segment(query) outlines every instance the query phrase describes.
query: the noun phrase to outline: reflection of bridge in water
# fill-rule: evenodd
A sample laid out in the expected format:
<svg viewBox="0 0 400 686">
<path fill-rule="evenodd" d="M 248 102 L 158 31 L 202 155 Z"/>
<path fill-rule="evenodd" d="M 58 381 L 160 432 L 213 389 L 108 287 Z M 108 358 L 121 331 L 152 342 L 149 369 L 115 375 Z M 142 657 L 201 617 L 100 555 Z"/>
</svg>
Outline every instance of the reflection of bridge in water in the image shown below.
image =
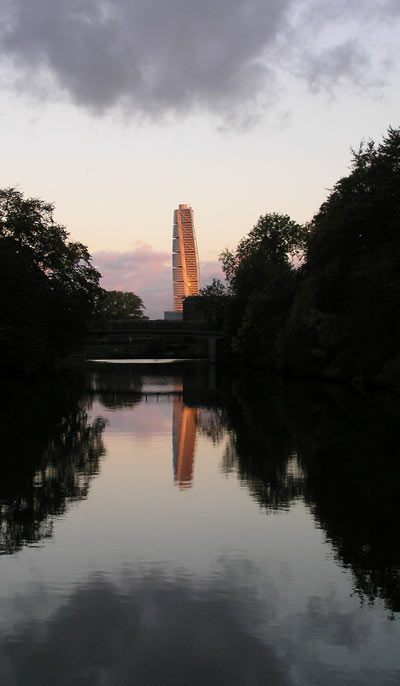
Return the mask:
<svg viewBox="0 0 400 686">
<path fill-rule="evenodd" d="M 183 490 L 192 487 L 198 428 L 202 413 L 201 408 L 219 395 L 216 376 L 216 366 L 205 362 L 197 361 L 193 363 L 188 361 L 171 364 L 158 364 L 150 360 L 140 364 L 114 360 L 115 364 L 105 360 L 88 362 L 89 376 L 87 380 L 88 389 L 100 398 L 105 407 L 131 407 L 141 402 L 172 404 L 172 457 L 174 482 Z"/>
</svg>

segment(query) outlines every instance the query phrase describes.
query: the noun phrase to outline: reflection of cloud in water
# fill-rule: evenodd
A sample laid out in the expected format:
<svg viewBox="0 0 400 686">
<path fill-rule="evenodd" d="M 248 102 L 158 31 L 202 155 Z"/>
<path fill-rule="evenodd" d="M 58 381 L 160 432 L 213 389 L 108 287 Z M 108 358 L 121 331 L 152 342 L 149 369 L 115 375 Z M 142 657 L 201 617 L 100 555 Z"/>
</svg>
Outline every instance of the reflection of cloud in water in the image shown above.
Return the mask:
<svg viewBox="0 0 400 686">
<path fill-rule="evenodd" d="M 0 639 L 0 678 L 10 686 L 16 684 L 45 685 L 78 683 L 115 685 L 126 684 L 160 685 L 185 684 L 204 686 L 210 684 L 254 685 L 325 684 L 331 686 L 342 683 L 370 686 L 380 683 L 397 683 L 393 650 L 394 632 L 387 634 L 387 650 L 379 664 L 374 663 L 374 626 L 369 624 L 371 618 L 357 608 L 335 598 L 311 597 L 303 611 L 285 613 L 285 602 L 268 576 L 248 559 L 221 559 L 214 575 L 200 583 L 184 573 L 173 575 L 158 570 L 133 574 L 129 571 L 115 584 L 102 575 L 94 576 L 76 588 L 57 609 L 46 612 L 46 606 L 52 604 L 52 595 L 45 592 L 38 607 L 33 606 L 31 617 L 17 620 L 12 628 L 12 612 L 7 623 L 7 634 Z M 16 616 L 21 602 L 21 598 L 15 598 Z"/>
<path fill-rule="evenodd" d="M 125 684 L 161 685 L 178 684 L 204 685 L 211 684 L 263 684 L 267 675 L 269 683 L 278 685 L 289 684 L 284 663 L 280 663 L 273 648 L 255 636 L 247 610 L 249 598 L 247 591 L 234 601 L 223 592 L 225 584 L 220 583 L 216 593 L 207 587 L 201 590 L 192 587 L 186 577 L 179 577 L 172 582 L 161 575 L 153 573 L 138 580 L 131 578 L 118 587 L 101 577 L 77 589 L 47 622 L 22 623 L 11 636 L 1 642 L 0 652 L 1 658 L 0 675 L 7 684 Z"/>
<path fill-rule="evenodd" d="M 161 399 L 148 399 L 148 401 L 142 398 L 139 403 L 131 407 L 124 407 L 116 411 L 112 409 L 105 409 L 101 403 L 95 402 L 93 405 L 93 413 L 100 413 L 108 420 L 107 433 L 117 433 L 121 435 L 134 435 L 136 439 L 145 441 L 153 439 L 158 434 L 168 434 L 171 430 L 172 398 L 165 396 Z"/>
</svg>

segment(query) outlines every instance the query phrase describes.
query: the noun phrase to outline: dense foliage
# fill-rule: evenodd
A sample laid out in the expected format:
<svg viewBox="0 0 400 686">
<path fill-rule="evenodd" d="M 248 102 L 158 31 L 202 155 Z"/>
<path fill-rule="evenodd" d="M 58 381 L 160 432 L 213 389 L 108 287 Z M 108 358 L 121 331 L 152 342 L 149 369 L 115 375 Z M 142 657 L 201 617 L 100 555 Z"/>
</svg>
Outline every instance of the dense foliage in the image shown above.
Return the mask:
<svg viewBox="0 0 400 686">
<path fill-rule="evenodd" d="M 100 317 L 107 320 L 141 319 L 146 318 L 143 311 L 145 308 L 142 300 L 139 296 L 132 292 L 126 292 L 113 290 L 111 291 L 103 291 L 99 311 Z"/>
<path fill-rule="evenodd" d="M 226 323 L 227 333 L 232 342 L 232 349 L 242 362 L 253 365 L 262 365 L 271 364 L 273 360 L 275 341 L 285 322 L 296 291 L 297 272 L 293 262 L 295 257 L 300 257 L 304 249 L 305 239 L 305 229 L 287 216 L 273 213 L 262 216 L 247 237 L 242 240 L 234 252 L 225 249 L 220 258 L 232 295 Z"/>
<path fill-rule="evenodd" d="M 338 378 L 355 378 L 393 383 L 400 381 L 400 324 L 398 315 L 400 299 L 400 130 L 389 129 L 388 134 L 378 147 L 372 142 L 362 145 L 353 155 L 352 171 L 348 176 L 339 180 L 311 223 L 306 254 L 307 260 L 302 272 L 301 286 L 294 302 L 288 323 L 278 343 L 279 364 L 290 371 L 297 369 Z"/>
<path fill-rule="evenodd" d="M 398 317 L 400 298 L 400 130 L 390 128 L 381 144 L 363 143 L 353 156 L 351 173 L 337 182 L 326 201 L 306 228 L 301 227 L 285 216 L 265 215 L 233 253 L 227 249 L 221 256 L 221 261 L 233 295 L 228 324 L 230 347 L 244 365 L 270 366 L 291 374 L 324 375 L 332 377 L 396 383 L 400 382 L 400 323 Z"/>
<path fill-rule="evenodd" d="M 97 306 L 101 291 L 99 284 L 100 273 L 89 263 L 91 259 L 86 247 L 80 243 L 68 241 L 68 234 L 65 228 L 55 222 L 53 215 L 54 206 L 39 199 L 24 198 L 21 192 L 14 189 L 0 190 L 0 357 L 2 366 L 17 365 L 20 370 L 36 372 L 52 366 L 54 360 L 75 350 L 84 339 L 87 326 Z"/>
</svg>

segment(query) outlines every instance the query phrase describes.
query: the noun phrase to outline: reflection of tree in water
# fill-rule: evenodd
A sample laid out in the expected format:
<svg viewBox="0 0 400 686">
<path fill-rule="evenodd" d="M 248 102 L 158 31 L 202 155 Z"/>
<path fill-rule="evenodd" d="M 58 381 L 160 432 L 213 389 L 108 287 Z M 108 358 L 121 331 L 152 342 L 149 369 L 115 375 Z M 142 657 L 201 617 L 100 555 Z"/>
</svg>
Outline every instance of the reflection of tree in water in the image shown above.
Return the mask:
<svg viewBox="0 0 400 686">
<path fill-rule="evenodd" d="M 237 391 L 226 397 L 230 425 L 234 430 L 230 432 L 223 458 L 222 466 L 225 472 L 236 472 L 241 482 L 247 485 L 252 495 L 260 505 L 269 511 L 287 509 L 294 500 L 302 496 L 304 489 L 304 476 L 298 465 L 289 433 L 282 423 L 278 410 L 278 397 L 264 389 L 258 393 L 248 397 Z"/>
<path fill-rule="evenodd" d="M 197 427 L 200 434 L 211 439 L 211 440 L 214 445 L 220 443 L 224 436 L 225 436 L 227 419 L 226 414 L 223 407 L 214 406 L 210 407 L 201 406 L 198 410 L 197 423 Z"/>
<path fill-rule="evenodd" d="M 398 401 L 355 392 L 341 393 L 334 389 L 317 400 L 316 411 L 306 421 L 300 404 L 297 416 L 306 428 L 302 433 L 299 450 L 307 477 L 307 497 L 315 517 L 331 542 L 340 561 L 351 568 L 355 578 L 355 590 L 361 597 L 372 601 L 380 596 L 391 610 L 400 612 L 400 552 L 398 544 L 400 536 L 400 524 L 398 516 L 398 485 L 400 481 L 399 443 L 400 435 L 400 409 Z"/>
<path fill-rule="evenodd" d="M 105 424 L 104 420 L 97 418 L 90 425 L 86 410 L 73 393 L 64 394 L 65 388 L 46 386 L 46 393 L 31 393 L 29 406 L 32 411 L 30 418 L 24 417 L 24 435 L 20 434 L 16 424 L 11 431 L 3 432 L 3 444 L 7 448 L 6 459 L 1 463 L 0 484 L 0 553 L 11 553 L 17 551 L 25 544 L 34 543 L 52 535 L 53 517 L 64 512 L 70 502 L 87 497 L 91 478 L 99 471 L 99 459 L 104 453 L 102 434 Z M 19 406 L 19 416 L 27 409 L 23 406 Z M 52 400 L 56 406 L 51 408 Z M 60 400 L 59 392 L 65 405 Z"/>
<path fill-rule="evenodd" d="M 264 463 L 260 461 L 255 453 L 248 453 L 245 460 L 238 460 L 238 447 L 236 436 L 231 434 L 230 439 L 225 449 L 222 466 L 225 473 L 234 472 L 238 474 L 241 483 L 247 485 L 253 498 L 269 512 L 288 509 L 293 502 L 303 496 L 304 484 L 304 474 L 295 453 L 289 454 L 283 459 L 266 459 Z"/>
<path fill-rule="evenodd" d="M 399 549 L 400 523 L 397 515 L 400 462 L 398 458 L 400 406 L 386 398 L 385 404 L 372 396 L 335 387 L 322 389 L 292 388 L 274 386 L 269 391 L 253 389 L 252 396 L 237 391 L 228 401 L 229 422 L 234 428 L 224 456 L 224 470 L 235 470 L 257 501 L 268 510 L 289 506 L 297 497 L 303 497 L 310 507 L 318 524 L 325 532 L 340 562 L 351 569 L 355 579 L 355 590 L 363 599 L 383 598 L 390 609 L 400 611 L 400 553 Z M 299 456 L 297 465 L 292 456 L 296 451 Z"/>
</svg>

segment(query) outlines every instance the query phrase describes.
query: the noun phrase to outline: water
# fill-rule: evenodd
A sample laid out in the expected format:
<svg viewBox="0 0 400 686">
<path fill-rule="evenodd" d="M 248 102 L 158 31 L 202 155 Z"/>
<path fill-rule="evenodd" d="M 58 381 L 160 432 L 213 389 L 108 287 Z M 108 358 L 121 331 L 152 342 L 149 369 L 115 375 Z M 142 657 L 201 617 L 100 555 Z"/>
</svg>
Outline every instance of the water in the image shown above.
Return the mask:
<svg viewBox="0 0 400 686">
<path fill-rule="evenodd" d="M 200 364 L 141 365 L 91 364 L 84 384 L 67 378 L 64 385 L 22 389 L 19 394 L 3 386 L 3 443 L 5 450 L 1 468 L 0 609 L 0 679 L 4 684 L 144 684 L 226 684 L 241 685 L 400 684 L 400 587 L 398 495 L 398 409 L 395 401 L 331 389 L 289 389 L 268 381 L 260 388 L 218 386 L 214 370 Z"/>
</svg>

